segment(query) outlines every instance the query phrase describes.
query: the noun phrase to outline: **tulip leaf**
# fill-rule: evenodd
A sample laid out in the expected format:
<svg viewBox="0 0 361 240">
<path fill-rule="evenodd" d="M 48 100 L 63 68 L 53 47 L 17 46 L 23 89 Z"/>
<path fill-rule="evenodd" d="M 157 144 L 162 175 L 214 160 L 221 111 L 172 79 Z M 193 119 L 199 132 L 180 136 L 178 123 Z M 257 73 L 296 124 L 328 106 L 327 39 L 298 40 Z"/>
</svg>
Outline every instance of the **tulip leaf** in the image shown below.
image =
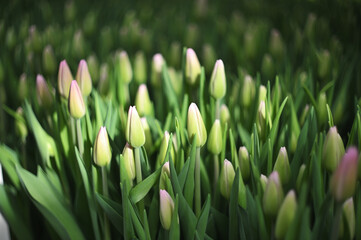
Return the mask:
<svg viewBox="0 0 361 240">
<path fill-rule="evenodd" d="M 189 159 L 190 162 L 184 187 L 184 196 L 190 207 L 190 208 L 194 208 L 193 207 L 194 187 L 195 175 L 196 147 L 196 138 L 199 136 L 197 136 L 193 138 Z"/>
<path fill-rule="evenodd" d="M 197 225 L 196 230 L 197 228 L 197 232 L 200 238 L 200 239 L 204 239 L 205 234 L 207 226 L 209 216 L 211 199 L 209 193 L 206 201 L 204 205 L 201 213 L 198 219 Z"/>
<path fill-rule="evenodd" d="M 95 193 L 95 194 L 97 201 L 106 214 L 109 219 L 112 223 L 114 227 L 118 230 L 120 234 L 123 234 L 123 218 L 120 214 L 122 211 L 122 206 L 118 203 L 98 193 Z"/>
<path fill-rule="evenodd" d="M 187 179 L 187 175 L 189 170 L 190 162 L 191 161 L 189 157 L 188 158 L 183 167 L 178 177 L 179 183 L 182 190 L 183 191 L 186 179 Z"/>
<path fill-rule="evenodd" d="M 272 146 L 274 146 L 278 130 L 279 123 L 281 115 L 286 104 L 288 99 L 288 97 L 286 97 L 282 103 L 273 122 L 272 127 L 270 132 L 269 137 L 271 140 Z"/>
<path fill-rule="evenodd" d="M 120 184 L 122 196 L 123 210 L 123 225 L 124 239 L 128 240 L 129 239 L 133 239 L 134 237 L 134 232 L 132 220 L 129 206 L 128 193 L 128 184 L 123 180 L 121 184 Z"/>
<path fill-rule="evenodd" d="M 129 199 L 128 199 L 127 203 L 130 213 L 133 224 L 133 225 L 138 236 L 140 240 L 145 240 L 146 238 L 145 232 L 141 221 L 139 216 L 137 215 L 137 211 L 135 211 L 134 207 L 131 203 Z"/>
<path fill-rule="evenodd" d="M 238 210 L 238 200 L 239 182 L 240 172 L 237 168 L 235 177 L 232 186 L 229 204 L 229 239 L 239 239 L 238 232 L 238 228 L 240 227 L 238 218 L 237 214 Z"/>
<path fill-rule="evenodd" d="M 174 205 L 174 209 L 172 217 L 170 229 L 169 234 L 169 239 L 175 240 L 180 239 L 180 232 L 178 219 L 179 203 L 179 198 L 177 194 L 176 196 Z"/>
<path fill-rule="evenodd" d="M 168 71 L 168 67 L 167 69 L 166 63 L 164 63 L 162 68 L 162 72 L 163 78 L 162 76 L 163 81 L 163 85 L 165 94 L 167 98 L 169 104 L 171 108 L 176 109 L 178 109 L 179 108 L 178 103 L 178 101 L 174 90 L 171 83 L 170 77 Z"/>
<path fill-rule="evenodd" d="M 14 151 L 5 145 L 0 144 L 0 163 L 11 181 L 14 186 L 18 189 L 20 188 L 20 183 L 19 178 L 16 171 L 16 167 L 19 163 L 19 161 L 18 157 Z"/>
</svg>

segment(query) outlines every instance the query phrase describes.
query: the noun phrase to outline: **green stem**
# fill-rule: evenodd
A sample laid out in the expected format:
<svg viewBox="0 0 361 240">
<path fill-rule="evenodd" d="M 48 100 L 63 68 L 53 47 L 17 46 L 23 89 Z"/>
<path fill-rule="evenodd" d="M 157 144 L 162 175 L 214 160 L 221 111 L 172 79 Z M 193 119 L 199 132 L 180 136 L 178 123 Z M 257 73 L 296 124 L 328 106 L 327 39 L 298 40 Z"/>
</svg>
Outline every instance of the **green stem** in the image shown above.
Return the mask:
<svg viewBox="0 0 361 240">
<path fill-rule="evenodd" d="M 108 189 L 107 175 L 107 171 L 106 166 L 105 166 L 101 168 L 102 172 L 102 186 L 103 194 L 106 198 L 107 197 L 109 196 Z M 110 234 L 109 223 L 106 215 L 104 211 L 103 219 L 104 221 L 104 239 L 110 239 Z"/>
<path fill-rule="evenodd" d="M 196 149 L 196 153 L 195 172 L 195 210 L 197 218 L 200 214 L 201 210 L 201 191 L 200 172 L 200 147 L 197 147 Z"/>
<path fill-rule="evenodd" d="M 72 118 L 70 120 L 71 122 L 70 123 L 72 138 L 74 144 L 76 143 L 76 139 L 75 126 L 75 120 L 76 119 Z"/>
<path fill-rule="evenodd" d="M 220 119 L 220 99 L 216 99 L 216 119 Z"/>
<path fill-rule="evenodd" d="M 77 138 L 79 151 L 81 156 L 83 156 L 84 150 L 84 145 L 82 135 L 80 119 L 78 119 L 76 120 L 76 124 Z"/>
<path fill-rule="evenodd" d="M 215 193 L 217 189 L 217 185 L 219 174 L 219 158 L 217 154 L 213 156 L 214 158 L 214 193 Z"/>
<path fill-rule="evenodd" d="M 141 182 L 142 180 L 142 175 L 140 159 L 140 148 L 138 147 L 139 148 L 134 148 L 135 158 L 136 176 L 137 184 Z"/>
<path fill-rule="evenodd" d="M 337 240 L 339 235 L 339 230 L 341 221 L 342 211 L 342 203 L 336 203 L 336 214 L 334 219 L 333 224 L 332 234 L 330 239 L 333 240 Z"/>
</svg>

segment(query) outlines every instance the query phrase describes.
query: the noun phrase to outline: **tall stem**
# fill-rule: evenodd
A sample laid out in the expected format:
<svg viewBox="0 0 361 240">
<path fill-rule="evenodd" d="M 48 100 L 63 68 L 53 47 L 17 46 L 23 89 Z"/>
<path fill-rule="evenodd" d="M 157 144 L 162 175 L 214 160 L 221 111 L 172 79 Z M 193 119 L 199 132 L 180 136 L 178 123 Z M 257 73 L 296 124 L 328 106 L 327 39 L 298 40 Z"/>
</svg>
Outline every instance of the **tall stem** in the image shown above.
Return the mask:
<svg viewBox="0 0 361 240">
<path fill-rule="evenodd" d="M 216 99 L 216 119 L 220 119 L 220 100 L 218 99 Z"/>
<path fill-rule="evenodd" d="M 84 145 L 82 135 L 80 119 L 78 119 L 76 120 L 76 124 L 77 138 L 79 151 L 81 156 L 83 156 L 84 150 Z"/>
<path fill-rule="evenodd" d="M 140 154 L 139 150 L 140 151 L 139 147 L 135 148 L 134 147 L 135 158 L 136 176 L 137 184 L 141 182 L 142 180 L 142 175 L 140 159 Z"/>
<path fill-rule="evenodd" d="M 335 214 L 336 214 L 333 222 L 333 226 L 331 238 L 333 240 L 337 240 L 339 235 L 339 230 L 341 221 L 342 213 L 342 203 L 336 203 L 336 210 Z"/>
<path fill-rule="evenodd" d="M 200 147 L 197 147 L 196 149 L 196 153 L 195 172 L 195 210 L 197 218 L 200 214 L 201 210 L 201 194 L 200 169 Z"/>
<path fill-rule="evenodd" d="M 217 185 L 219 174 L 219 159 L 217 154 L 215 155 L 214 156 L 214 193 L 215 193 L 217 189 Z"/>
<path fill-rule="evenodd" d="M 102 186 L 103 194 L 106 198 L 107 197 L 109 196 L 108 189 L 107 175 L 107 171 L 106 166 L 104 166 L 101 168 L 102 172 Z M 103 219 L 104 223 L 104 239 L 110 239 L 110 236 L 109 223 L 106 215 L 104 211 Z"/>
<path fill-rule="evenodd" d="M 76 140 L 75 125 L 75 119 L 71 117 L 70 119 L 70 123 L 72 138 L 74 144 L 76 144 Z"/>
</svg>

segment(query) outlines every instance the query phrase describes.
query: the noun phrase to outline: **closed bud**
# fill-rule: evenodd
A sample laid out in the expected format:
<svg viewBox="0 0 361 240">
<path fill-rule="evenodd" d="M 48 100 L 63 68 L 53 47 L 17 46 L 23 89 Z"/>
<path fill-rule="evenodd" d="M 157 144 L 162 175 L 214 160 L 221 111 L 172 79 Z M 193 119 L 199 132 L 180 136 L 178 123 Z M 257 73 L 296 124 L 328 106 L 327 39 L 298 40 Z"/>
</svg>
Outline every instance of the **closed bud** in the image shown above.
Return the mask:
<svg viewBox="0 0 361 240">
<path fill-rule="evenodd" d="M 262 189 L 263 193 L 265 191 L 268 180 L 268 179 L 265 175 L 261 174 L 260 178 L 260 182 Z"/>
<path fill-rule="evenodd" d="M 278 30 L 274 29 L 271 32 L 269 47 L 270 52 L 273 57 L 277 59 L 282 59 L 284 54 L 284 44 L 281 35 Z"/>
<path fill-rule="evenodd" d="M 238 154 L 239 164 L 243 180 L 247 181 L 250 175 L 250 163 L 249 154 L 246 148 L 246 147 L 243 146 L 239 148 Z"/>
<path fill-rule="evenodd" d="M 151 79 L 151 83 L 153 87 L 159 88 L 162 84 L 162 68 L 165 62 L 163 56 L 159 53 L 158 53 L 154 55 L 152 60 Z"/>
<path fill-rule="evenodd" d="M 297 208 L 297 204 L 296 195 L 294 190 L 291 190 L 287 195 L 284 200 L 281 206 L 277 216 L 275 231 L 275 235 L 277 239 L 284 239 L 286 235 L 287 231 L 291 225 L 296 213 Z"/>
<path fill-rule="evenodd" d="M 168 147 L 169 143 L 170 135 L 167 130 L 166 132 L 165 130 L 164 134 L 160 147 L 157 159 L 157 164 L 156 168 L 157 168 L 164 163 Z M 175 155 L 174 152 L 174 148 L 173 150 L 172 148 L 170 152 L 173 163 L 175 162 L 174 160 Z"/>
<path fill-rule="evenodd" d="M 27 98 L 28 94 L 28 89 L 27 76 L 24 72 L 23 75 L 22 73 L 19 80 L 18 91 L 18 96 L 20 101 L 22 101 Z"/>
<path fill-rule="evenodd" d="M 342 231 L 340 231 L 341 236 L 339 237 L 345 236 L 345 234 L 341 234 L 345 231 L 343 227 L 347 227 L 348 229 L 347 228 L 349 235 L 349 239 L 354 239 L 355 235 L 355 211 L 353 198 L 348 198 L 344 203 L 342 207 L 343 218 L 342 219 L 343 224 L 340 224 L 340 227 Z"/>
<path fill-rule="evenodd" d="M 255 94 L 255 83 L 251 76 L 247 75 L 246 75 L 243 82 L 242 93 L 241 92 L 242 103 L 244 107 L 249 107 L 251 104 L 254 98 Z"/>
<path fill-rule="evenodd" d="M 282 203 L 284 195 L 281 183 L 278 172 L 277 171 L 273 171 L 270 175 L 267 182 L 263 197 L 263 208 L 264 212 L 267 216 L 276 217 L 279 209 Z"/>
<path fill-rule="evenodd" d="M 330 52 L 327 50 L 322 50 L 321 52 L 317 54 L 318 64 L 318 76 L 322 79 L 326 79 L 328 76 L 330 72 L 331 68 L 331 59 Z"/>
<path fill-rule="evenodd" d="M 159 189 L 162 189 L 167 190 L 166 182 L 167 178 L 170 179 L 170 174 L 169 161 L 167 161 L 162 167 L 160 178 L 159 185 Z"/>
<path fill-rule="evenodd" d="M 99 64 L 97 59 L 95 55 L 93 54 L 87 58 L 88 67 L 91 78 L 93 83 L 96 84 L 99 80 Z"/>
<path fill-rule="evenodd" d="M 166 190 L 163 190 L 161 188 L 159 193 L 160 195 L 160 206 L 159 211 L 160 217 L 160 221 L 164 229 L 169 230 L 171 225 L 172 217 L 174 209 L 174 204 L 173 200 Z"/>
<path fill-rule="evenodd" d="M 123 82 L 121 83 L 129 84 L 131 81 L 133 77 L 133 74 L 131 65 L 127 52 L 123 51 L 121 51 L 118 56 L 119 72 L 119 81 Z"/>
<path fill-rule="evenodd" d="M 108 65 L 104 63 L 104 64 L 101 65 L 100 70 L 99 84 L 98 85 L 99 93 L 103 96 L 104 96 L 108 95 L 110 88 L 109 78 L 109 74 Z"/>
<path fill-rule="evenodd" d="M 230 113 L 228 107 L 224 104 L 222 104 L 220 110 L 220 122 L 221 120 L 222 130 L 225 126 L 227 122 L 228 126 L 230 124 L 230 120 L 231 118 Z"/>
<path fill-rule="evenodd" d="M 101 127 L 95 140 L 94 145 L 94 149 L 93 156 L 94 162 L 97 166 L 102 167 L 107 165 L 110 163 L 112 155 L 110 146 L 107 132 L 105 127 Z"/>
<path fill-rule="evenodd" d="M 198 59 L 196 54 L 193 49 L 189 48 L 188 48 L 186 52 L 186 56 L 185 77 L 188 84 L 193 85 L 197 83 L 200 77 L 201 71 L 201 66 Z"/>
<path fill-rule="evenodd" d="M 179 96 L 180 96 L 182 92 L 183 83 L 182 78 L 182 77 L 181 73 L 177 71 L 173 68 L 169 67 L 168 70 L 169 75 L 173 89 L 178 97 Z"/>
<path fill-rule="evenodd" d="M 201 147 L 206 143 L 207 137 L 207 133 L 202 117 L 196 104 L 195 103 L 191 103 L 188 110 L 188 118 L 187 122 L 188 136 L 191 140 L 196 134 L 196 145 L 197 147 Z"/>
<path fill-rule="evenodd" d="M 333 172 L 337 167 L 340 161 L 344 155 L 345 154 L 345 150 L 343 142 L 340 136 L 337 131 L 337 127 L 331 127 L 328 132 L 328 133 L 324 142 L 322 156 L 322 164 L 326 170 L 330 171 L 328 172 Z"/>
<path fill-rule="evenodd" d="M 145 134 L 137 111 L 135 106 L 130 106 L 128 113 L 128 118 L 126 130 L 126 139 L 129 144 L 133 147 L 135 148 L 143 146 L 145 142 Z"/>
<path fill-rule="evenodd" d="M 69 96 L 69 91 L 72 80 L 74 79 L 67 63 L 66 60 L 62 60 L 59 65 L 58 80 L 58 90 L 61 96 L 68 98 Z"/>
<path fill-rule="evenodd" d="M 287 151 L 285 147 L 281 147 L 277 158 L 273 170 L 278 172 L 281 182 L 283 185 L 287 184 L 290 178 L 291 172 Z"/>
<path fill-rule="evenodd" d="M 274 62 L 272 58 L 269 54 L 265 54 L 262 60 L 262 65 L 261 70 L 262 68 L 262 72 L 267 79 L 270 80 L 273 78 L 274 74 L 275 67 L 274 66 Z"/>
<path fill-rule="evenodd" d="M 208 142 L 207 145 L 208 149 L 212 154 L 216 155 L 220 154 L 220 153 L 222 149 L 222 131 L 221 127 L 220 120 L 216 119 L 213 125 L 209 134 Z"/>
<path fill-rule="evenodd" d="M 16 111 L 16 113 L 18 117 L 16 118 L 15 119 L 15 130 L 16 134 L 20 137 L 22 142 L 24 143 L 28 134 L 28 131 L 24 117 L 23 110 L 21 107 L 18 107 Z"/>
<path fill-rule="evenodd" d="M 204 63 L 205 71 L 206 69 L 207 74 L 210 73 L 214 63 L 216 60 L 216 54 L 212 45 L 208 44 L 204 44 L 202 50 L 203 50 L 202 54 L 202 58 Z"/>
<path fill-rule="evenodd" d="M 326 106 L 327 102 L 327 98 L 325 93 L 324 92 L 319 95 L 317 103 L 317 111 L 318 123 L 321 125 L 325 123 L 326 123 L 327 117 L 327 108 Z"/>
<path fill-rule="evenodd" d="M 261 139 L 263 139 L 265 134 L 266 126 L 266 117 L 265 102 L 263 101 L 261 101 L 258 109 L 257 120 L 256 122 L 259 135 Z"/>
<path fill-rule="evenodd" d="M 217 60 L 213 69 L 213 71 L 211 77 L 209 91 L 210 91 L 210 95 L 216 99 L 220 99 L 224 97 L 226 93 L 226 79 L 224 65 L 222 60 Z"/>
<path fill-rule="evenodd" d="M 127 174 L 128 178 L 130 181 L 134 180 L 136 175 L 135 170 L 135 165 L 133 148 L 127 143 L 126 144 L 123 150 L 123 159 L 124 163 L 125 171 Z"/>
<path fill-rule="evenodd" d="M 73 80 L 71 83 L 69 93 L 68 104 L 68 108 L 69 112 L 72 117 L 77 119 L 82 118 L 85 114 L 86 110 L 82 94 L 78 85 L 77 81 Z"/>
<path fill-rule="evenodd" d="M 259 102 L 264 101 L 266 100 L 267 96 L 267 89 L 264 85 L 260 85 L 259 90 Z"/>
<path fill-rule="evenodd" d="M 45 72 L 49 74 L 53 74 L 55 72 L 56 68 L 56 60 L 54 55 L 53 48 L 52 49 L 51 45 L 48 45 L 44 48 L 43 53 L 43 65 Z"/>
<path fill-rule="evenodd" d="M 302 112 L 300 119 L 300 126 L 303 126 L 304 122 L 305 124 L 306 118 L 308 116 L 309 110 L 310 108 L 308 104 L 306 104 L 305 107 Z"/>
<path fill-rule="evenodd" d="M 348 149 L 333 175 L 330 182 L 330 189 L 333 196 L 338 202 L 342 202 L 347 199 L 353 196 L 355 191 L 357 176 L 358 153 L 356 147 L 352 147 Z"/>
<path fill-rule="evenodd" d="M 220 191 L 223 197 L 224 197 L 227 199 L 229 199 L 231 192 L 232 186 L 235 176 L 235 172 L 231 162 L 226 159 L 225 159 L 223 163 L 223 167 L 221 171 L 220 178 Z"/>
<path fill-rule="evenodd" d="M 51 107 L 54 101 L 52 93 L 49 88 L 43 76 L 39 74 L 38 73 L 36 80 L 36 86 L 37 98 L 39 105 L 49 110 Z"/>
<path fill-rule="evenodd" d="M 142 51 L 138 51 L 135 56 L 134 63 L 134 79 L 137 84 L 139 84 L 146 83 L 147 77 L 147 65 L 145 56 L 143 52 Z"/>
<path fill-rule="evenodd" d="M 305 172 L 306 166 L 305 164 L 302 164 L 299 170 L 299 171 L 296 182 L 296 190 L 299 191 L 300 191 L 302 184 L 301 186 Z"/>
<path fill-rule="evenodd" d="M 181 46 L 179 42 L 172 42 L 171 47 L 170 45 L 169 57 L 170 65 L 171 65 L 178 68 L 180 66 L 181 52 Z"/>
<path fill-rule="evenodd" d="M 85 52 L 85 47 L 86 43 L 84 39 L 83 33 L 81 30 L 77 30 L 74 35 L 73 38 L 72 46 L 73 56 L 79 58 L 83 57 Z"/>
<path fill-rule="evenodd" d="M 82 59 L 79 64 L 76 76 L 76 80 L 80 88 L 83 95 L 85 96 L 89 96 L 91 92 L 92 88 L 92 82 L 91 78 L 86 61 Z"/>
<path fill-rule="evenodd" d="M 152 116 L 153 114 L 153 105 L 150 99 L 147 87 L 145 84 L 141 84 L 138 89 L 136 96 L 135 103 L 136 107 L 138 110 L 140 116 Z"/>
<path fill-rule="evenodd" d="M 142 117 L 141 120 L 142 125 L 145 135 L 145 142 L 144 146 L 147 152 L 150 152 L 153 145 L 153 143 L 151 131 L 148 123 L 146 118 L 144 117 Z"/>
</svg>

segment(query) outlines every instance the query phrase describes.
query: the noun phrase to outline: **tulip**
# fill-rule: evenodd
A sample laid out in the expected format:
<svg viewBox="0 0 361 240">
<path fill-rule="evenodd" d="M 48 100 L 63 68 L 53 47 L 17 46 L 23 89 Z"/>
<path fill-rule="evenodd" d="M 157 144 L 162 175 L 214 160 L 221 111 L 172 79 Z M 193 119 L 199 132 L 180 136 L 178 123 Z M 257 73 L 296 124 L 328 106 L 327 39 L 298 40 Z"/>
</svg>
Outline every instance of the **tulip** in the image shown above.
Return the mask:
<svg viewBox="0 0 361 240">
<path fill-rule="evenodd" d="M 220 191 L 223 197 L 224 197 L 227 199 L 229 199 L 231 192 L 232 186 L 235 176 L 235 172 L 231 162 L 226 159 L 224 161 L 222 170 L 220 176 Z"/>
<path fill-rule="evenodd" d="M 71 83 L 69 93 L 68 104 L 68 108 L 70 115 L 74 118 L 78 119 L 82 118 L 85 114 L 86 110 L 82 94 L 79 88 L 77 81 L 73 80 Z"/>
<path fill-rule="evenodd" d="M 193 49 L 189 48 L 188 48 L 186 52 L 186 57 L 185 76 L 186 80 L 189 85 L 193 85 L 199 80 L 201 72 L 201 66 L 198 59 L 196 54 Z"/>
<path fill-rule="evenodd" d="M 133 148 L 127 143 L 124 148 L 123 151 L 123 156 L 125 171 L 127 173 L 128 179 L 132 180 L 130 181 L 134 180 L 136 175 L 135 170 L 135 165 Z"/>
<path fill-rule="evenodd" d="M 281 182 L 284 186 L 289 181 L 291 173 L 290 164 L 289 166 L 289 161 L 286 148 L 285 147 L 281 147 L 273 169 L 275 171 L 277 171 L 280 177 Z"/>
<path fill-rule="evenodd" d="M 226 79 L 223 61 L 221 60 L 217 60 L 214 67 L 211 77 L 209 89 L 210 93 L 210 95 L 216 99 L 220 99 L 224 97 L 226 93 Z"/>
<path fill-rule="evenodd" d="M 165 63 L 165 61 L 163 57 L 160 53 L 158 53 L 153 56 L 151 74 L 151 83 L 154 87 L 159 88 L 162 84 L 162 68 Z"/>
<path fill-rule="evenodd" d="M 216 119 L 213 125 L 209 134 L 209 136 L 207 146 L 208 149 L 212 154 L 216 155 L 220 154 L 220 153 L 222 149 L 222 132 L 221 127 L 220 120 Z"/>
<path fill-rule="evenodd" d="M 136 96 L 135 103 L 137 109 L 138 109 L 140 117 L 145 116 L 149 116 L 153 115 L 153 105 L 150 99 L 147 87 L 145 84 L 141 84 L 138 89 Z"/>
<path fill-rule="evenodd" d="M 196 104 L 195 103 L 191 103 L 188 110 L 188 120 L 187 122 L 188 136 L 191 140 L 196 134 L 196 146 L 198 147 L 202 147 L 205 143 L 207 139 L 207 133 L 202 117 Z"/>
<path fill-rule="evenodd" d="M 58 88 L 60 95 L 66 98 L 70 97 L 69 96 L 69 91 L 72 80 L 74 79 L 72 75 L 66 60 L 62 60 L 59 65 L 58 80 Z"/>
<path fill-rule="evenodd" d="M 267 182 L 266 187 L 264 191 L 263 198 L 263 209 L 265 214 L 269 216 L 273 217 L 277 216 L 278 210 L 280 207 L 282 203 L 283 197 L 283 191 L 279 175 L 277 171 L 273 171 L 270 175 Z"/>
<path fill-rule="evenodd" d="M 145 56 L 143 52 L 142 51 L 138 51 L 135 56 L 134 63 L 134 79 L 137 84 L 141 84 L 146 83 L 147 77 L 147 65 Z"/>
<path fill-rule="evenodd" d="M 147 152 L 149 152 L 151 149 L 153 145 L 152 136 L 151 131 L 146 118 L 144 117 L 142 117 L 141 120 L 142 125 L 145 135 L 145 142 L 144 146 Z"/>
<path fill-rule="evenodd" d="M 82 59 L 79 63 L 77 72 L 76 76 L 76 80 L 80 88 L 83 95 L 85 96 L 89 96 L 91 92 L 92 88 L 92 82 L 91 78 L 86 61 Z"/>
<path fill-rule="evenodd" d="M 145 142 L 145 134 L 137 111 L 135 106 L 130 106 L 128 113 L 128 119 L 126 129 L 126 139 L 127 141 L 132 147 L 137 148 L 143 146 Z"/>
<path fill-rule="evenodd" d="M 296 195 L 294 190 L 291 190 L 287 195 L 282 204 L 278 213 L 276 222 L 275 231 L 275 235 L 277 239 L 283 239 L 286 235 L 287 231 L 291 225 L 292 222 L 295 216 L 297 208 L 297 204 Z"/>
<path fill-rule="evenodd" d="M 36 85 L 37 97 L 39 105 L 42 106 L 46 109 L 50 109 L 54 101 L 53 96 L 43 76 L 39 74 L 38 73 L 36 80 Z"/>
<path fill-rule="evenodd" d="M 333 172 L 337 167 L 345 152 L 345 150 L 343 142 L 340 136 L 337 131 L 337 127 L 331 127 L 328 132 L 328 133 L 324 142 L 322 156 L 322 163 L 323 165 L 328 171 Z"/>
<path fill-rule="evenodd" d="M 121 82 L 125 84 L 129 84 L 131 81 L 133 77 L 133 74 L 131 65 L 127 52 L 123 51 L 122 50 L 118 56 L 119 72 L 120 75 L 119 76 L 120 83 Z"/>
<path fill-rule="evenodd" d="M 250 106 L 254 98 L 255 94 L 255 85 L 254 81 L 251 76 L 247 75 L 246 75 L 243 82 L 242 92 L 241 95 L 242 101 L 241 101 L 244 107 L 246 107 L 246 108 Z"/>
<path fill-rule="evenodd" d="M 159 191 L 160 197 L 160 206 L 159 211 L 160 217 L 160 221 L 164 229 L 169 230 L 171 225 L 172 217 L 174 209 L 174 202 L 173 200 L 166 190 L 159 189 L 161 190 Z"/>
<path fill-rule="evenodd" d="M 101 127 L 94 143 L 94 151 L 93 156 L 94 162 L 97 166 L 102 167 L 107 165 L 110 163 L 112 155 L 110 146 L 107 132 L 105 127 Z"/>
<path fill-rule="evenodd" d="M 243 146 L 239 148 L 238 155 L 239 164 L 241 172 L 242 177 L 245 181 L 246 180 L 249 178 L 250 174 L 250 163 L 249 154 L 246 148 L 246 147 Z"/>
</svg>

